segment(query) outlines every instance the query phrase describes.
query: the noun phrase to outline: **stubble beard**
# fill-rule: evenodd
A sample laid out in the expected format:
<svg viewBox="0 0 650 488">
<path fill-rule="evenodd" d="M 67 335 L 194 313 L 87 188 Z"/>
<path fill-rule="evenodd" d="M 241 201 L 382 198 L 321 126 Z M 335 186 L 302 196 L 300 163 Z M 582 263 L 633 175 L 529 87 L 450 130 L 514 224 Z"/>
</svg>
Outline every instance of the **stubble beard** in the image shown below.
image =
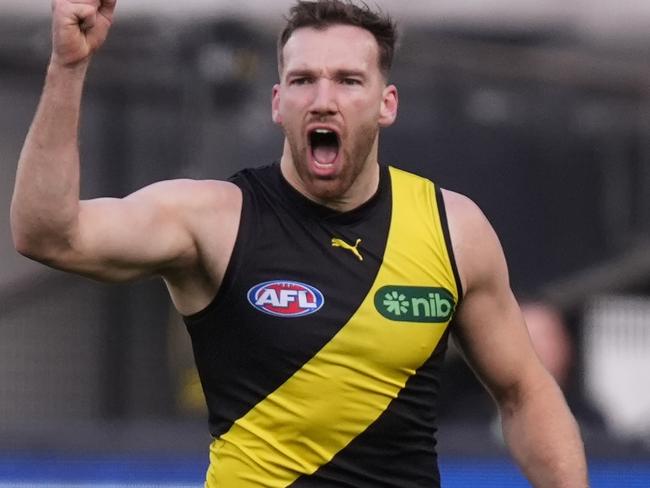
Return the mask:
<svg viewBox="0 0 650 488">
<path fill-rule="evenodd" d="M 343 202 L 354 184 L 368 163 L 368 158 L 372 150 L 379 129 L 375 126 L 359 129 L 352 140 L 356 142 L 350 147 L 343 143 L 339 149 L 340 153 L 338 157 L 343 162 L 341 170 L 338 174 L 332 177 L 321 177 L 311 174 L 309 170 L 309 153 L 310 149 L 302 140 L 298 142 L 285 130 L 285 135 L 289 144 L 294 167 L 308 195 L 322 204 Z"/>
</svg>

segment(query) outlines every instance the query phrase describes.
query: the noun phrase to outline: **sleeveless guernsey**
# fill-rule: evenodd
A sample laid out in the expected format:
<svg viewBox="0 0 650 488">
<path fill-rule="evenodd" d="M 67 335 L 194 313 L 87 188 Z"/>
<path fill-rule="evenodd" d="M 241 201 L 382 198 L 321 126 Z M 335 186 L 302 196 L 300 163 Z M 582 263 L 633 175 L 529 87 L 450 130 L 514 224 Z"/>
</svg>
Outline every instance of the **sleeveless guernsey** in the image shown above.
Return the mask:
<svg viewBox="0 0 650 488">
<path fill-rule="evenodd" d="M 208 407 L 212 441 L 205 487 L 237 488 L 268 487 L 434 488 L 439 486 L 435 433 L 439 377 L 451 320 L 462 293 L 451 248 L 441 192 L 431 181 L 394 168 L 382 166 L 378 191 L 368 202 L 349 212 L 339 213 L 306 199 L 285 181 L 277 164 L 240 172 L 231 179 L 244 193 L 239 235 L 222 284 L 213 302 L 203 311 L 185 318 Z"/>
</svg>

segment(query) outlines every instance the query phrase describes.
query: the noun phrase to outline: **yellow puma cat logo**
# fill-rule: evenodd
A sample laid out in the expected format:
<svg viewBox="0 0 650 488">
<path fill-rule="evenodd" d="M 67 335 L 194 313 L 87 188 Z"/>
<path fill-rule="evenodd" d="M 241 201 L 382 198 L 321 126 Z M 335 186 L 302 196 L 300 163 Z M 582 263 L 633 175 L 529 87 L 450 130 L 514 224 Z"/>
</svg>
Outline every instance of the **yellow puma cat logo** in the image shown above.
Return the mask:
<svg viewBox="0 0 650 488">
<path fill-rule="evenodd" d="M 332 238 L 331 243 L 332 247 L 339 247 L 350 251 L 361 261 L 363 261 L 363 257 L 360 253 L 358 249 L 359 244 L 362 242 L 362 239 L 357 239 L 354 246 L 353 246 L 338 238 Z"/>
</svg>

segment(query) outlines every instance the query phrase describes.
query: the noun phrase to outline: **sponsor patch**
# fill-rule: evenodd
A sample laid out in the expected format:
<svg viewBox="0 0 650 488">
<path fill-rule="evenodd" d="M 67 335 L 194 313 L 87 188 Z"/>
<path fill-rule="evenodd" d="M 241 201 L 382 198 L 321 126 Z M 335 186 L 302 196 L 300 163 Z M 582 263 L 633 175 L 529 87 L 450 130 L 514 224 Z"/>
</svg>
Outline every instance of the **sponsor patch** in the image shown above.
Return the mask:
<svg viewBox="0 0 650 488">
<path fill-rule="evenodd" d="M 454 311 L 456 305 L 452 294 L 447 290 L 443 288 L 418 287 L 410 286 L 385 286 L 378 290 L 374 297 L 375 307 L 380 314 L 392 321 L 433 323 L 441 323 L 449 321 Z"/>
<path fill-rule="evenodd" d="M 316 313 L 324 304 L 324 296 L 317 288 L 300 282 L 275 280 L 257 284 L 248 291 L 247 296 L 249 303 L 258 310 L 267 314 L 279 317 L 300 317 Z"/>
</svg>

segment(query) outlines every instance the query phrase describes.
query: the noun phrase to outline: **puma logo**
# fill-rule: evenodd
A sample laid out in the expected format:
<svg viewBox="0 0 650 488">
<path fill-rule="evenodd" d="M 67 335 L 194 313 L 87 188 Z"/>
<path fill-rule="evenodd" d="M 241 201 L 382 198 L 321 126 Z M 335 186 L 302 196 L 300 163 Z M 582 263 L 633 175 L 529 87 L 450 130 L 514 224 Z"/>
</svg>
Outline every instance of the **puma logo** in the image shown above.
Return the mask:
<svg viewBox="0 0 650 488">
<path fill-rule="evenodd" d="M 337 238 L 332 238 L 331 243 L 332 247 L 338 247 L 342 248 L 351 252 L 361 261 L 363 261 L 363 257 L 357 248 L 362 241 L 362 239 L 358 238 L 353 246 L 351 245 L 341 239 Z"/>
</svg>

